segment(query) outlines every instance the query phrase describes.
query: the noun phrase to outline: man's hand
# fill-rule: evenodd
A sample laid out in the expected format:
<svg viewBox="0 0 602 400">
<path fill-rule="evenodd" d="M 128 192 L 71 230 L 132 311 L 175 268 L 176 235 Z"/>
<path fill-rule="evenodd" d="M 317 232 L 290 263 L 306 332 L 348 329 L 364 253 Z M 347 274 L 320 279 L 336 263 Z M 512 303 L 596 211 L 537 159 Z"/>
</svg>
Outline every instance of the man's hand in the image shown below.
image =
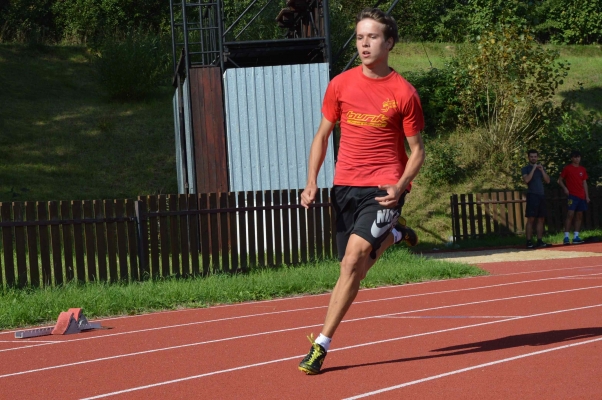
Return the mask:
<svg viewBox="0 0 602 400">
<path fill-rule="evenodd" d="M 565 194 L 568 196 L 569 194 L 569 192 L 568 188 L 564 187 L 563 189 Z"/>
<path fill-rule="evenodd" d="M 314 203 L 316 195 L 318 189 L 316 184 L 310 184 L 312 185 L 307 185 L 301 194 L 301 204 L 304 208 L 308 209 L 310 205 Z"/>
<path fill-rule="evenodd" d="M 544 172 L 543 166 L 540 164 L 536 164 L 536 168 L 542 172 Z"/>
<path fill-rule="evenodd" d="M 375 197 L 375 199 L 380 205 L 384 207 L 391 208 L 395 207 L 398 203 L 400 197 L 403 192 L 397 185 L 379 185 L 378 189 L 387 191 L 387 195 L 382 197 Z"/>
</svg>

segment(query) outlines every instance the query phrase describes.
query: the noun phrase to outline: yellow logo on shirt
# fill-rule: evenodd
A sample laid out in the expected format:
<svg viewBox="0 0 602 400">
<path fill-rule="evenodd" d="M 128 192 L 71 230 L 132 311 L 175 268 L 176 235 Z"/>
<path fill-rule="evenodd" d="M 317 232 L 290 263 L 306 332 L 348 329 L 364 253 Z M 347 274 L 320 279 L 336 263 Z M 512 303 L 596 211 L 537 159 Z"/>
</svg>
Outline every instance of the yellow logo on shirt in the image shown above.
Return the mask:
<svg viewBox="0 0 602 400">
<path fill-rule="evenodd" d="M 353 111 L 347 111 L 347 122 L 352 125 L 361 126 L 386 127 L 388 119 L 384 114 L 376 115 L 357 113 Z"/>
<path fill-rule="evenodd" d="M 393 109 L 397 107 L 397 103 L 395 100 L 391 100 L 387 99 L 384 103 L 383 101 L 383 107 L 381 110 L 381 112 L 385 113 L 389 111 L 391 109 Z"/>
</svg>

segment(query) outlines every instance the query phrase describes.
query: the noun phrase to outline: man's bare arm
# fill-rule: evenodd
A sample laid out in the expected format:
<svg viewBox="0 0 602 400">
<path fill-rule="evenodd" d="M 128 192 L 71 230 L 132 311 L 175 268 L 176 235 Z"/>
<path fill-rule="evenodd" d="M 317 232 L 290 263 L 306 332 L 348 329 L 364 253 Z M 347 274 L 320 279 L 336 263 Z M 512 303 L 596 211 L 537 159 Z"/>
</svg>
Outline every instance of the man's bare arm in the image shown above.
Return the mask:
<svg viewBox="0 0 602 400">
<path fill-rule="evenodd" d="M 406 165 L 404 172 L 397 185 L 401 193 L 404 191 L 410 183 L 418 174 L 425 160 L 425 152 L 423 140 L 420 133 L 419 134 L 407 138 L 408 144 L 411 150 L 411 154 Z"/>
<path fill-rule="evenodd" d="M 566 194 L 568 195 L 569 193 L 568 188 L 565 186 L 564 179 L 561 175 L 558 180 L 558 183 L 561 187 L 565 193 Z"/>
<path fill-rule="evenodd" d="M 388 194 L 382 197 L 376 197 L 375 200 L 385 207 L 394 207 L 397 203 L 401 195 L 406 189 L 410 183 L 417 175 L 425 159 L 425 152 L 424 145 L 420 132 L 416 136 L 407 137 L 408 144 L 410 148 L 411 154 L 408 160 L 403 174 L 396 185 L 380 185 L 379 188 L 386 190 Z"/>
<path fill-rule="evenodd" d="M 325 158 L 328 145 L 328 139 L 331 134 L 335 124 L 323 117 L 311 145 L 308 166 L 308 171 L 307 182 L 304 190 L 301 194 L 301 205 L 308 209 L 310 204 L 314 202 L 317 190 L 317 176 Z"/>
<path fill-rule="evenodd" d="M 523 175 L 523 179 L 526 184 L 528 184 L 531 180 L 533 176 L 536 169 L 536 165 L 533 165 L 533 166 L 529 174 L 527 174 Z"/>
<path fill-rule="evenodd" d="M 542 173 L 543 179 L 546 184 L 549 184 L 550 182 L 550 178 L 549 176 L 541 164 L 540 163 L 539 167 Z"/>
</svg>

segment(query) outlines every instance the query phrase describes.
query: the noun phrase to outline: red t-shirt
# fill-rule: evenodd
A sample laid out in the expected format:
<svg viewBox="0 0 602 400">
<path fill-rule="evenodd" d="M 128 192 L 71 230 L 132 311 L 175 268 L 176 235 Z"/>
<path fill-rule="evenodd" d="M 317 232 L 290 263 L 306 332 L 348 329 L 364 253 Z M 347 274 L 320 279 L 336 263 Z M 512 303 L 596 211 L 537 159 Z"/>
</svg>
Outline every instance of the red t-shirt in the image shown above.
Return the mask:
<svg viewBox="0 0 602 400">
<path fill-rule="evenodd" d="M 381 79 L 373 79 L 363 75 L 362 65 L 336 76 L 329 84 L 324 97 L 322 112 L 325 118 L 333 123 L 340 119 L 341 136 L 334 178 L 334 185 L 356 186 L 363 187 L 397 183 L 404 172 L 408 157 L 405 150 L 404 137 L 416 136 L 424 127 L 424 120 L 420 100 L 415 88 L 395 71 Z"/>
<path fill-rule="evenodd" d="M 568 190 L 570 195 L 573 195 L 582 199 L 586 198 L 585 190 L 583 186 L 583 181 L 587 180 L 588 176 L 585 168 L 581 166 L 576 167 L 570 164 L 565 166 L 560 175 L 565 181 L 565 184 Z"/>
</svg>

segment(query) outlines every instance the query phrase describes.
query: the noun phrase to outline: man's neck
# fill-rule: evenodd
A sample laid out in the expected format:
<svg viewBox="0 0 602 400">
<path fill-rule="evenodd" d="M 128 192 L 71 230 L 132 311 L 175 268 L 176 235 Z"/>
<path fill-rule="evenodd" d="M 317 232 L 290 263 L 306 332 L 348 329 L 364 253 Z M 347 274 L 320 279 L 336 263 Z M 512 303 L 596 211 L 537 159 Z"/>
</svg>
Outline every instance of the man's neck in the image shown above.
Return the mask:
<svg viewBox="0 0 602 400">
<path fill-rule="evenodd" d="M 578 163 L 571 163 L 571 165 L 575 167 L 579 167 L 580 164 Z"/>
<path fill-rule="evenodd" d="M 383 63 L 377 66 L 369 67 L 362 64 L 362 70 L 364 75 L 370 78 L 374 79 L 378 79 L 386 77 L 390 74 L 391 70 L 387 63 Z"/>
</svg>

